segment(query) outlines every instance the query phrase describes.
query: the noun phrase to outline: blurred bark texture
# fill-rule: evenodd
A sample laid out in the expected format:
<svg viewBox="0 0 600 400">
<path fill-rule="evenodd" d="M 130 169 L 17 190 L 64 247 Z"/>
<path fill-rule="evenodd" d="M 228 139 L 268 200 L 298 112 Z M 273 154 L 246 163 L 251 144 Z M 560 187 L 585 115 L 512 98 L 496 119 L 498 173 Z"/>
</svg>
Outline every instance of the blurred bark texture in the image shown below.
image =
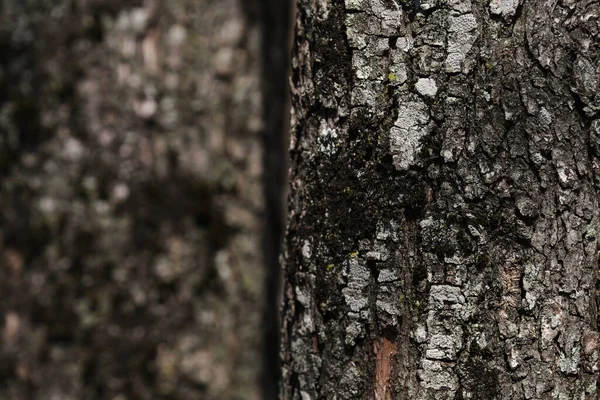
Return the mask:
<svg viewBox="0 0 600 400">
<path fill-rule="evenodd" d="M 292 68 L 293 96 L 290 214 L 285 250 L 286 268 L 283 351 L 283 399 L 597 399 L 599 395 L 598 348 L 598 276 L 600 113 L 600 4 L 591 0 L 299 0 Z"/>
<path fill-rule="evenodd" d="M 0 8 L 0 399 L 66 400 L 71 399 L 258 399 L 260 323 L 263 277 L 260 265 L 259 213 L 262 207 L 260 132 L 263 125 L 261 116 L 259 32 L 255 2 L 238 0 L 2 0 Z"/>
</svg>

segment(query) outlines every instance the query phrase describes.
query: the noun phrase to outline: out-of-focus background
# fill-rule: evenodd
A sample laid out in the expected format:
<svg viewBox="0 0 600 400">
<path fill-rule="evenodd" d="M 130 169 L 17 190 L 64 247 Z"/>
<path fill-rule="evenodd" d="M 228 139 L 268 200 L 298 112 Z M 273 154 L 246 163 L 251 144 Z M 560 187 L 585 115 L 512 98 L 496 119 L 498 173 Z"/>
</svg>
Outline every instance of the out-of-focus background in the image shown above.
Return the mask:
<svg viewBox="0 0 600 400">
<path fill-rule="evenodd" d="M 262 206 L 260 133 L 261 121 L 259 38 L 255 1 L 241 0 L 1 0 L 0 11 L 0 399 L 113 399 L 258 399 L 261 285 L 259 215 Z"/>
</svg>

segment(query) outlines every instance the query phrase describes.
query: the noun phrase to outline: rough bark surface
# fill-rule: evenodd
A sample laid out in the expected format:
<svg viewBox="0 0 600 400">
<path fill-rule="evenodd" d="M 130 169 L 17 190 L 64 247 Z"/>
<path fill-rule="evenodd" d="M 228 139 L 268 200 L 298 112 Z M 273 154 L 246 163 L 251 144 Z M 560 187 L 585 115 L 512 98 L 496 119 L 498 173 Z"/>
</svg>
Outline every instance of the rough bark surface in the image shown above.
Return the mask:
<svg viewBox="0 0 600 400">
<path fill-rule="evenodd" d="M 262 128 L 258 15 L 255 2 L 232 0 L 52 0 L 1 0 L 0 5 L 0 353 L 0 399 L 108 399 L 258 399 L 259 346 L 263 275 L 260 265 L 259 213 L 262 208 L 260 132 Z"/>
<path fill-rule="evenodd" d="M 598 399 L 598 266 L 600 118 L 599 86 L 600 78 L 600 3 L 587 0 L 475 0 L 299 0 L 292 77 L 293 96 L 289 214 L 285 254 L 286 270 L 282 356 L 284 360 L 283 399 Z"/>
</svg>

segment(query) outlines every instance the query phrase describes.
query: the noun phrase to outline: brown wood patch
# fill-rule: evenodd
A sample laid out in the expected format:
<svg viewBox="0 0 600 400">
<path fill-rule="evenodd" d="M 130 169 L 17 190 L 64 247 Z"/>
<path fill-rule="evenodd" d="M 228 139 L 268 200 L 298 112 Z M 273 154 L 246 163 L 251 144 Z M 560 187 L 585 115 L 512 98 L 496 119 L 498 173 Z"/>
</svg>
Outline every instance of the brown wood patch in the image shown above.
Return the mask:
<svg viewBox="0 0 600 400">
<path fill-rule="evenodd" d="M 374 341 L 374 351 L 377 357 L 375 381 L 375 400 L 392 400 L 392 392 L 390 382 L 391 375 L 393 370 L 393 357 L 397 352 L 397 343 L 388 339 L 387 336 Z"/>
</svg>

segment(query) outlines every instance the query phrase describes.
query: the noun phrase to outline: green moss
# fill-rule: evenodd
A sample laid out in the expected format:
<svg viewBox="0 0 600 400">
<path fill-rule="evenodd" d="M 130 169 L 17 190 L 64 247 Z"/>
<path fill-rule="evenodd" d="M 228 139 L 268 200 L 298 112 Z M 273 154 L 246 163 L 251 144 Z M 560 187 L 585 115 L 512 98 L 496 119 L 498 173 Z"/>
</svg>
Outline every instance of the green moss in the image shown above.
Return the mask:
<svg viewBox="0 0 600 400">
<path fill-rule="evenodd" d="M 391 82 L 393 82 L 397 80 L 397 79 L 396 75 L 392 72 L 390 72 L 388 76 L 388 80 Z"/>
</svg>

